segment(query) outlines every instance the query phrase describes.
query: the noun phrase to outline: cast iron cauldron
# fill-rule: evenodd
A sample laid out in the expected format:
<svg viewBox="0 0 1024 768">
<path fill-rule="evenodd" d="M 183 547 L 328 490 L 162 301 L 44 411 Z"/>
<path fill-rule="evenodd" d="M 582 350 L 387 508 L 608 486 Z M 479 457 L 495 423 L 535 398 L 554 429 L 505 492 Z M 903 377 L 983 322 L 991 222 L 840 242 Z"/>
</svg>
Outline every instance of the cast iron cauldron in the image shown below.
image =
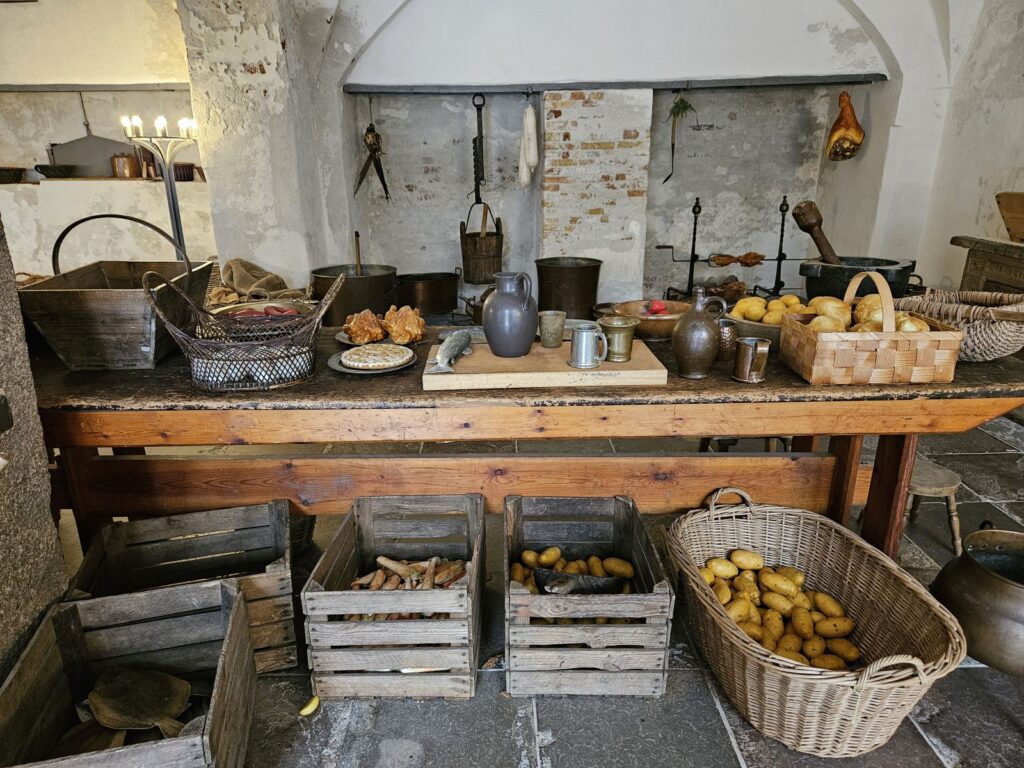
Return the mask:
<svg viewBox="0 0 1024 768">
<path fill-rule="evenodd" d="M 961 556 L 946 563 L 931 586 L 931 590 L 937 599 L 951 611 L 959 622 L 966 636 L 970 656 L 992 667 L 1011 674 L 1024 675 L 1024 533 L 1002 530 L 980 530 L 969 535 L 963 541 L 964 549 Z"/>
<path fill-rule="evenodd" d="M 398 275 L 397 304 L 419 308 L 421 315 L 444 314 L 452 312 L 457 308 L 459 280 L 462 272 L 461 268 L 456 268 L 455 272 L 410 273 Z"/>
</svg>

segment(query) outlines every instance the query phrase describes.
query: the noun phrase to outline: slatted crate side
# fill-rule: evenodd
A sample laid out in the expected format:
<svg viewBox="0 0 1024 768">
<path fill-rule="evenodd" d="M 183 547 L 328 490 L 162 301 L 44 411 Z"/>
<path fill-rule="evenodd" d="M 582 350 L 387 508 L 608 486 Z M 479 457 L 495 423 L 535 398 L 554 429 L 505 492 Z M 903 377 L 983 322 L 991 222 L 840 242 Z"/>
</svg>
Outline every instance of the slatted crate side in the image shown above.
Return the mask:
<svg viewBox="0 0 1024 768">
<path fill-rule="evenodd" d="M 477 533 L 482 527 L 482 501 L 472 495 L 369 497 L 357 499 L 352 506 L 360 533 L 360 566 L 363 571 L 373 569 L 375 556 L 382 555 L 398 559 L 414 560 L 434 556 L 468 561 L 472 556 L 472 545 Z"/>
</svg>

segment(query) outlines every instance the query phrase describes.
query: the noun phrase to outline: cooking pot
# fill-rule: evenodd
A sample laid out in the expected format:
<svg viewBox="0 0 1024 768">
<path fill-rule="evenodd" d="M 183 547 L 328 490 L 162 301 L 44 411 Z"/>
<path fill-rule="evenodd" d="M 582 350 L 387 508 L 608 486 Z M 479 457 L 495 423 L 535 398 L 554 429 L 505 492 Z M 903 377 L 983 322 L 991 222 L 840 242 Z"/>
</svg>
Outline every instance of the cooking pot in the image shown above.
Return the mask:
<svg viewBox="0 0 1024 768">
<path fill-rule="evenodd" d="M 819 296 L 843 297 L 848 284 L 856 274 L 862 271 L 874 271 L 880 273 L 888 283 L 894 298 L 900 298 L 904 296 L 916 264 L 913 260 L 900 261 L 876 258 L 856 257 L 839 257 L 840 265 L 828 264 L 820 260 L 805 261 L 800 264 L 799 273 L 805 277 L 807 295 L 809 299 Z M 858 291 L 857 296 L 864 296 L 877 291 L 869 281 L 863 281 Z"/>
<path fill-rule="evenodd" d="M 495 290 L 495 286 L 491 285 L 476 300 L 461 296 L 458 298 L 465 303 L 467 313 L 472 319 L 474 325 L 482 325 L 482 317 L 483 305 L 488 296 Z"/>
<path fill-rule="evenodd" d="M 982 530 L 970 534 L 963 541 L 963 554 L 945 564 L 931 587 L 934 596 L 952 612 L 959 622 L 967 639 L 969 655 L 990 666 L 1011 674 L 1024 675 L 1024 533 L 1004 530 Z"/>
<path fill-rule="evenodd" d="M 599 277 L 602 261 L 598 259 L 581 257 L 552 257 L 535 260 L 538 278 L 538 304 L 540 311 L 551 310 L 560 310 L 566 312 L 566 318 L 591 320 L 592 306 L 596 303 Z"/>
<path fill-rule="evenodd" d="M 457 308 L 458 296 L 458 286 L 462 271 L 460 267 L 453 272 L 411 273 L 397 276 L 398 284 L 397 295 L 399 304 L 419 308 L 421 316 L 450 313 Z"/>
<path fill-rule="evenodd" d="M 313 297 L 318 300 L 323 297 L 339 275 L 344 275 L 345 279 L 340 291 L 324 317 L 323 324 L 327 326 L 342 326 L 349 315 L 368 309 L 377 314 L 384 314 L 396 300 L 396 268 L 388 265 L 361 264 L 361 274 L 356 275 L 357 269 L 356 264 L 343 264 L 314 269 L 311 274 Z"/>
</svg>

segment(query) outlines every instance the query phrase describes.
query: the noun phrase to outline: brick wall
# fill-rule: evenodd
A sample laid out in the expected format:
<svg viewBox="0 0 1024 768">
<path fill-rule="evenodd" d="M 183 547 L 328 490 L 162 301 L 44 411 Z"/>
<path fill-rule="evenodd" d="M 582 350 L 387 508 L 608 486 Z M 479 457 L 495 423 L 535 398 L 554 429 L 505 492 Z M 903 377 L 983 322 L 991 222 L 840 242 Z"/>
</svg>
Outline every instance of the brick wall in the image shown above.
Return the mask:
<svg viewBox="0 0 1024 768">
<path fill-rule="evenodd" d="M 603 301 L 634 299 L 642 295 L 652 104 L 652 90 L 606 90 L 602 91 L 551 91 L 544 93 L 544 174 L 542 192 L 542 257 L 579 256 L 603 260 L 598 300 Z"/>
</svg>

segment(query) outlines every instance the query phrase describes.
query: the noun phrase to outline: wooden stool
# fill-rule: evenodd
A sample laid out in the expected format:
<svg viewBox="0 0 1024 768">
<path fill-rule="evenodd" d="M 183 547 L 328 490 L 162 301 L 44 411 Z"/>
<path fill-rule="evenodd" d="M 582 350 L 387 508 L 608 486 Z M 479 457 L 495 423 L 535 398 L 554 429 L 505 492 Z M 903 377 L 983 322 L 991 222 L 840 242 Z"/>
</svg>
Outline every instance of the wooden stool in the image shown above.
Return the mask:
<svg viewBox="0 0 1024 768">
<path fill-rule="evenodd" d="M 944 498 L 947 506 L 950 530 L 955 556 L 961 556 L 962 546 L 956 499 L 956 494 L 961 484 L 961 478 L 957 473 L 939 465 L 920 455 L 916 458 L 908 491 L 909 495 L 903 522 L 904 531 L 911 520 L 916 519 L 923 497 Z"/>
</svg>

